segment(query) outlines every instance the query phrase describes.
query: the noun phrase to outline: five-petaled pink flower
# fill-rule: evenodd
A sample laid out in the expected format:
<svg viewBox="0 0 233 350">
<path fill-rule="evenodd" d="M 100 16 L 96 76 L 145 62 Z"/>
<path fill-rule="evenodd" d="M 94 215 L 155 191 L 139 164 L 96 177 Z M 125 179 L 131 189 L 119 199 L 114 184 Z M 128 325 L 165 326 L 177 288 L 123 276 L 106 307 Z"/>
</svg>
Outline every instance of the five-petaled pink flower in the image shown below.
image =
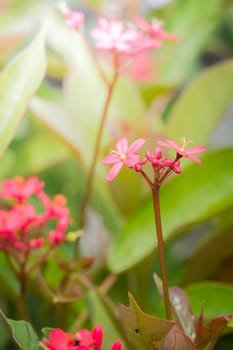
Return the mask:
<svg viewBox="0 0 233 350">
<path fill-rule="evenodd" d="M 185 150 L 185 146 L 187 145 L 187 142 L 185 138 L 183 138 L 183 142 L 182 146 L 179 145 L 175 142 L 169 139 L 167 139 L 164 141 L 158 141 L 157 143 L 161 146 L 162 146 L 173 149 L 176 151 L 179 158 L 184 157 L 188 158 L 192 160 L 197 163 L 201 163 L 201 160 L 196 157 L 193 156 L 193 154 L 197 154 L 202 153 L 207 149 L 203 146 L 198 146 L 190 148 L 189 148 Z"/>
<path fill-rule="evenodd" d="M 151 24 L 144 19 L 138 17 L 134 19 L 134 21 L 139 28 L 148 34 L 150 38 L 160 40 L 160 41 L 167 40 L 176 40 L 176 36 L 174 34 L 164 31 L 162 27 L 164 23 L 156 18 L 153 18 Z"/>
<path fill-rule="evenodd" d="M 143 145 L 146 141 L 143 139 L 139 139 L 135 141 L 128 148 L 128 142 L 126 138 L 120 138 L 116 144 L 116 150 L 112 150 L 110 154 L 103 159 L 103 164 L 106 165 L 113 165 L 113 166 L 107 174 L 106 179 L 109 181 L 113 180 L 116 177 L 123 166 L 123 165 L 129 168 L 133 168 L 139 161 L 139 156 L 137 152 Z"/>
</svg>

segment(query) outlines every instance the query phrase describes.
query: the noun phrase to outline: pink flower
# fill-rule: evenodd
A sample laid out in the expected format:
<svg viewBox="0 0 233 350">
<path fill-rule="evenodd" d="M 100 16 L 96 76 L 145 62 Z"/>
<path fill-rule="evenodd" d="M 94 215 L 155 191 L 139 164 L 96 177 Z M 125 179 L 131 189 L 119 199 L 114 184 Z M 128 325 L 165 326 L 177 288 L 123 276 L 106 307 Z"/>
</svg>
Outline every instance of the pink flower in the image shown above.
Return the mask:
<svg viewBox="0 0 233 350">
<path fill-rule="evenodd" d="M 118 54 L 125 55 L 135 55 L 145 51 L 160 47 L 161 45 L 159 41 L 150 38 L 145 36 L 142 32 L 134 28 L 125 28 L 123 23 L 118 20 L 108 20 L 104 18 L 100 18 L 98 22 L 97 27 L 92 30 L 91 34 L 95 41 L 95 48 L 99 50 L 108 51 Z"/>
<path fill-rule="evenodd" d="M 62 13 L 63 13 L 65 17 L 65 21 L 68 27 L 79 31 L 83 29 L 84 24 L 85 20 L 84 13 L 80 11 L 71 10 L 64 1 L 61 1 L 59 4 L 59 8 Z"/>
<path fill-rule="evenodd" d="M 36 176 L 33 176 L 27 179 L 27 180 L 20 176 L 19 176 L 12 179 L 8 179 L 3 182 L 2 185 L 2 189 L 0 193 L 0 197 L 4 198 L 8 198 L 15 199 L 20 202 L 22 202 L 27 198 L 42 191 L 43 187 L 44 187 L 44 183 L 40 181 L 39 180 Z"/>
<path fill-rule="evenodd" d="M 139 139 L 133 142 L 132 145 L 128 147 L 128 142 L 126 138 L 120 138 L 116 144 L 116 150 L 112 150 L 110 154 L 104 158 L 103 163 L 105 165 L 113 165 L 113 166 L 108 173 L 106 177 L 107 180 L 110 181 L 114 179 L 116 177 L 123 166 L 123 165 L 129 168 L 133 168 L 139 161 L 139 156 L 137 152 L 143 145 L 146 141 L 143 139 Z"/>
<path fill-rule="evenodd" d="M 137 80 L 138 81 L 143 81 L 152 79 L 154 75 L 154 68 L 153 66 L 154 64 L 152 56 L 147 52 L 142 53 L 136 56 L 130 65 L 129 69 L 129 73 L 133 79 Z"/>
<path fill-rule="evenodd" d="M 198 146 L 190 148 L 189 148 L 185 150 L 185 146 L 187 145 L 187 142 L 184 137 L 182 146 L 180 146 L 175 142 L 169 139 L 167 139 L 164 141 L 158 141 L 157 143 L 161 146 L 162 146 L 173 149 L 176 151 L 179 158 L 184 157 L 188 158 L 192 160 L 197 163 L 201 163 L 201 160 L 193 156 L 193 154 L 197 154 L 202 153 L 207 149 L 203 146 Z"/>
<path fill-rule="evenodd" d="M 160 41 L 167 40 L 176 40 L 176 36 L 163 30 L 162 26 L 163 24 L 162 22 L 155 18 L 153 19 L 151 24 L 144 19 L 142 18 L 135 18 L 134 22 L 136 23 L 139 28 L 148 34 L 150 38 L 160 40 Z"/>
<path fill-rule="evenodd" d="M 95 342 L 95 350 L 100 350 L 101 348 L 103 337 L 103 330 L 101 325 L 97 325 L 93 328 L 92 335 L 92 336 Z"/>
</svg>

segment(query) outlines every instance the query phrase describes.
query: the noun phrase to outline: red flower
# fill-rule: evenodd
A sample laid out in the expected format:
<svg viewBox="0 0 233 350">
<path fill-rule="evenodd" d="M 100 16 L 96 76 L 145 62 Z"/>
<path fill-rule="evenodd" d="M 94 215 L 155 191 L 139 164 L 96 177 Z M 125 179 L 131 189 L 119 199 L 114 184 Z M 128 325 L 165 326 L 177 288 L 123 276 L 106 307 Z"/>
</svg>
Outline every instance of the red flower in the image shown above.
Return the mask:
<svg viewBox="0 0 233 350">
<path fill-rule="evenodd" d="M 201 163 L 201 160 L 193 156 L 193 154 L 197 154 L 202 153 L 207 149 L 203 146 L 198 146 L 190 148 L 189 148 L 185 150 L 185 146 L 187 145 L 187 142 L 184 137 L 182 146 L 180 146 L 175 142 L 169 139 L 167 139 L 164 141 L 158 141 L 157 143 L 161 146 L 162 146 L 173 149 L 176 151 L 179 158 L 184 157 L 188 158 L 192 160 L 197 163 Z"/>
<path fill-rule="evenodd" d="M 36 176 L 31 177 L 26 180 L 23 177 L 19 176 L 12 179 L 8 179 L 3 182 L 2 185 L 2 190 L 0 193 L 0 197 L 4 198 L 8 198 L 15 199 L 20 202 L 22 202 L 27 198 L 42 191 L 43 187 L 44 187 L 44 183 L 40 181 L 39 180 Z"/>
</svg>

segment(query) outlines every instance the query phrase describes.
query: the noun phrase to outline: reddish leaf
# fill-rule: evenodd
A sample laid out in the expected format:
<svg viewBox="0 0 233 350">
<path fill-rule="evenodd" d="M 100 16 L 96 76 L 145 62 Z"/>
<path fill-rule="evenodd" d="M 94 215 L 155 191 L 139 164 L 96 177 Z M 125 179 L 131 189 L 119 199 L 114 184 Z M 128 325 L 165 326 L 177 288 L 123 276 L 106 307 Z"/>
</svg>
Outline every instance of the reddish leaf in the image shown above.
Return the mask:
<svg viewBox="0 0 233 350">
<path fill-rule="evenodd" d="M 175 325 L 160 343 L 160 349 L 163 350 L 195 350 L 195 347 L 190 338 L 185 335 L 181 329 L 180 329 Z"/>
<path fill-rule="evenodd" d="M 129 342 L 134 350 L 153 350 L 160 349 L 159 345 L 162 338 L 164 338 L 172 328 L 174 326 L 174 322 L 161 319 L 153 317 L 143 312 L 137 304 L 135 300 L 131 294 L 129 294 L 129 300 L 130 302 L 129 307 L 122 305 L 120 307 L 120 319 L 126 336 Z"/>
<path fill-rule="evenodd" d="M 192 312 L 191 306 L 187 296 L 184 291 L 180 288 L 176 287 L 172 287 L 170 288 L 169 289 L 169 295 L 173 313 L 176 319 L 177 324 L 184 330 L 185 334 L 191 338 L 192 339 L 194 339 L 195 335 L 195 318 Z M 162 289 L 162 282 L 160 278 L 159 278 L 157 274 L 154 274 L 154 279 L 156 286 L 158 290 L 161 295 L 163 294 Z"/>
<path fill-rule="evenodd" d="M 233 318 L 232 316 L 224 316 L 213 319 L 210 322 L 207 326 L 203 326 L 203 315 L 202 312 L 198 320 L 196 328 L 196 334 L 195 345 L 196 343 L 198 349 L 202 349 L 204 348 L 209 350 L 212 349 L 217 340 L 220 336 L 223 331 L 227 326 L 229 321 Z"/>
</svg>

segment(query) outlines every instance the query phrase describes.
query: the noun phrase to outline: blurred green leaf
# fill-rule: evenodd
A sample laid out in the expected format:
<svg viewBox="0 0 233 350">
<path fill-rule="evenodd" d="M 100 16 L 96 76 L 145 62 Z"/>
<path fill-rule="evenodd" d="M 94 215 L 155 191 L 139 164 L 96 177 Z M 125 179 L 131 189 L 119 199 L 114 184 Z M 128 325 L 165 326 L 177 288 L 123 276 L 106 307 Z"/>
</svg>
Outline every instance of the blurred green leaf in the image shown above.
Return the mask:
<svg viewBox="0 0 233 350">
<path fill-rule="evenodd" d="M 215 216 L 220 212 L 232 205 L 233 191 L 233 183 L 232 179 L 233 165 L 230 160 L 233 156 L 232 148 L 208 153 L 203 160 L 203 165 L 191 164 L 181 175 L 176 176 L 161 189 L 161 209 L 163 226 L 164 238 L 167 239 L 187 225 L 193 223 L 202 221 Z M 125 270 L 139 262 L 153 251 L 157 246 L 151 200 L 150 198 L 129 220 L 120 236 L 111 247 L 108 256 L 108 264 L 112 271 L 119 272 Z"/>
<path fill-rule="evenodd" d="M 93 290 L 88 293 L 89 309 L 90 311 L 92 324 L 95 325 L 101 323 L 104 332 L 103 347 L 109 350 L 114 341 L 118 339 L 122 339 L 122 335 L 120 331 L 119 326 L 117 323 L 117 318 L 112 308 L 113 305 L 108 305 L 108 301 L 105 296 L 101 295 L 98 291 Z M 127 350 L 127 346 L 124 346 L 124 349 Z"/>
<path fill-rule="evenodd" d="M 177 35 L 177 41 L 166 44 L 162 50 L 158 51 L 156 60 L 157 62 L 157 69 L 160 75 L 160 83 L 171 84 L 178 83 L 184 79 L 186 79 L 199 55 L 204 49 L 209 39 L 221 22 L 222 16 L 224 9 L 224 1 L 220 0 L 205 1 L 201 0 L 190 1 L 178 0 L 173 2 L 158 13 L 165 22 L 165 26 L 172 32 Z"/>
<path fill-rule="evenodd" d="M 184 275 L 182 279 L 182 283 L 186 284 L 195 282 L 202 279 L 206 279 L 214 273 L 221 263 L 225 261 L 233 255 L 233 237 L 232 232 L 233 224 L 232 207 L 224 213 L 222 213 L 220 217 L 213 220 L 209 222 L 209 230 L 208 225 L 205 229 L 205 235 L 207 234 L 204 239 L 202 239 L 197 248 L 189 259 L 187 260 L 185 265 L 186 267 Z M 232 275 L 231 267 L 229 265 L 229 275 Z"/>
<path fill-rule="evenodd" d="M 25 350 L 38 350 L 39 348 L 39 340 L 37 335 L 31 325 L 31 324 L 25 321 L 17 321 L 7 318 L 1 310 L 0 309 L 0 314 L 10 329 L 11 332 L 14 340 L 19 347 L 24 349 Z"/>
<path fill-rule="evenodd" d="M 128 308 L 124 305 L 120 305 L 120 319 L 127 338 L 135 350 L 153 350 L 159 348 L 159 344 L 162 338 L 163 338 L 167 335 L 174 325 L 174 322 L 153 317 L 148 314 L 144 313 L 137 304 L 135 300 L 131 294 L 129 294 L 129 299 L 130 303 Z"/>
<path fill-rule="evenodd" d="M 202 307 L 204 310 L 204 318 L 208 320 L 215 318 L 219 316 L 229 315 L 233 315 L 233 302 L 232 304 L 233 296 L 233 285 L 216 282 L 206 281 L 196 283 L 185 288 L 185 290 L 189 298 L 194 314 L 197 316 L 200 314 Z"/>
<path fill-rule="evenodd" d="M 38 87 L 44 77 L 46 65 L 44 42 L 44 34 L 45 28 L 43 27 L 37 32 L 30 44 L 12 60 L 9 64 L 0 74 L 0 121 L 1 125 L 0 132 L 1 137 L 0 146 L 0 153 L 2 153 L 11 141 L 24 113 L 30 99 Z"/>
<path fill-rule="evenodd" d="M 188 87 L 177 101 L 169 116 L 169 119 L 167 124 L 168 130 L 168 136 L 177 140 L 184 136 L 191 140 L 195 140 L 195 143 L 206 143 L 211 134 L 215 128 L 220 119 L 232 100 L 233 96 L 233 60 L 229 60 L 224 63 L 219 64 L 200 73 Z"/>
</svg>

